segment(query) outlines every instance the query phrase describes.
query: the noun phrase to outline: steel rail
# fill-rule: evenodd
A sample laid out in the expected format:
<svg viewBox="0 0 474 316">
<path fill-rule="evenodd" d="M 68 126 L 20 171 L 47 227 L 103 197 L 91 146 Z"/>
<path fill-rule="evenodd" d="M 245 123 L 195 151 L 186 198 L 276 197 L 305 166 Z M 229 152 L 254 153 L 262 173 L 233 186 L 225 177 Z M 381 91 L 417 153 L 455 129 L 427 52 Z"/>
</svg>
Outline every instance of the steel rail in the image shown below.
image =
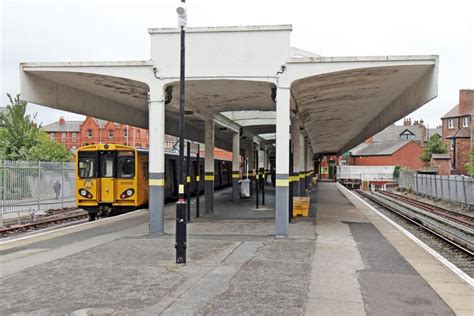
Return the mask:
<svg viewBox="0 0 474 316">
<path fill-rule="evenodd" d="M 380 198 L 362 191 L 360 190 L 356 190 L 357 193 L 379 205 L 388 210 L 400 216 L 414 224 L 422 228 L 432 234 L 456 247 L 466 253 L 472 256 L 474 255 L 473 247 L 472 243 L 457 236 L 448 231 L 438 227 L 434 228 L 434 225 L 430 225 L 431 227 L 426 226 L 427 223 L 422 219 L 414 215 L 409 215 L 398 209 L 382 201 Z"/>
<path fill-rule="evenodd" d="M 411 198 L 398 194 L 391 192 L 383 191 L 378 192 L 391 197 L 396 198 L 418 207 L 424 210 L 444 217 L 460 223 L 468 226 L 474 229 L 474 217 L 466 214 L 462 214 L 451 210 L 428 203 Z"/>
</svg>

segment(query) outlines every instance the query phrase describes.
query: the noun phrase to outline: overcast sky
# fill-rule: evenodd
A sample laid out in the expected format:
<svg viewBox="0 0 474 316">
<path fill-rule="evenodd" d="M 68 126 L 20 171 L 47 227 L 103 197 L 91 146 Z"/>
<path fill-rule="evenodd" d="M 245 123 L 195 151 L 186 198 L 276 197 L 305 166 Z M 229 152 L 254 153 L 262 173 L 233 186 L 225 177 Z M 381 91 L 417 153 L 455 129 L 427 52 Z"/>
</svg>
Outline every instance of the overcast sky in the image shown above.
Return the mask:
<svg viewBox="0 0 474 316">
<path fill-rule="evenodd" d="M 326 56 L 435 54 L 440 55 L 439 88 L 438 97 L 409 116 L 415 119 L 423 119 L 432 127 L 440 123 L 439 118 L 458 102 L 458 89 L 473 88 L 474 76 L 474 8 L 471 1 L 421 1 L 417 0 L 377 1 L 360 0 L 334 1 L 306 1 L 292 0 L 268 1 L 246 0 L 231 1 L 217 0 L 188 0 L 188 26 L 256 25 L 261 24 L 292 24 L 291 45 Z M 104 0 L 88 1 L 41 1 L 1 0 L 1 69 L 2 107 L 7 104 L 6 92 L 13 94 L 19 93 L 19 75 L 18 64 L 23 61 L 85 61 L 138 60 L 149 59 L 150 44 L 147 29 L 151 27 L 177 27 L 177 16 L 175 10 L 179 0 L 131 1 Z M 39 121 L 46 125 L 55 121 L 62 115 L 69 119 L 81 119 L 82 116 L 35 105 L 29 105 L 28 112 L 37 112 Z"/>
</svg>

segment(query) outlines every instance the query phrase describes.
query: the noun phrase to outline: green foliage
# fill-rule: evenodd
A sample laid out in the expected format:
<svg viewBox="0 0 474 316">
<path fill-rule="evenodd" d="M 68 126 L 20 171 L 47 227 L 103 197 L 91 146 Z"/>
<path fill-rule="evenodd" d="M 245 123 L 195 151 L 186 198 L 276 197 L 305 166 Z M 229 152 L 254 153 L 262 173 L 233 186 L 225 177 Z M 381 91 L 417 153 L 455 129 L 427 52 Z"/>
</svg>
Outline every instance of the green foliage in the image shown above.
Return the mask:
<svg viewBox="0 0 474 316">
<path fill-rule="evenodd" d="M 420 159 L 425 162 L 430 162 L 431 160 L 432 154 L 443 154 L 448 152 L 447 149 L 446 145 L 441 141 L 441 136 L 437 134 L 435 134 L 431 136 L 431 137 L 423 151 L 423 153 Z"/>
<path fill-rule="evenodd" d="M 0 121 L 3 121 L 3 126 L 0 130 L 0 159 L 11 160 L 30 160 L 53 161 L 66 161 L 70 159 L 71 155 L 63 145 L 50 140 L 47 135 L 35 121 L 36 115 L 32 116 L 26 114 L 27 101 L 21 100 L 19 94 L 13 99 L 9 93 L 7 95 L 10 101 L 6 111 L 0 115 Z"/>
<path fill-rule="evenodd" d="M 395 166 L 393 173 L 393 178 L 396 180 L 398 180 L 401 172 L 402 171 L 406 168 L 401 167 L 403 166 Z"/>
<path fill-rule="evenodd" d="M 28 153 L 27 160 L 34 161 L 71 161 L 72 155 L 65 146 L 53 140 L 51 140 L 45 132 L 41 131 L 39 134 L 39 140 L 38 144 L 30 149 Z"/>
<path fill-rule="evenodd" d="M 469 162 L 465 164 L 466 171 L 467 173 L 470 177 L 474 177 L 474 149 L 472 149 L 470 153 L 470 160 Z"/>
</svg>

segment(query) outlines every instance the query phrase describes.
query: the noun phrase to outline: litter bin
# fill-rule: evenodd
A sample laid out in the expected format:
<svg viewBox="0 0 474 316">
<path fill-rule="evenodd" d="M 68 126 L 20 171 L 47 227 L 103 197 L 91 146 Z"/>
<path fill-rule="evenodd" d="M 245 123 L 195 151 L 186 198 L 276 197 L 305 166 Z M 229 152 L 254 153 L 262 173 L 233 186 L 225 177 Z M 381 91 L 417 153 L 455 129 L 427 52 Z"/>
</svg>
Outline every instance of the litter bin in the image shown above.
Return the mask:
<svg viewBox="0 0 474 316">
<path fill-rule="evenodd" d="M 250 198 L 250 184 L 251 180 L 249 179 L 245 179 L 240 181 L 240 197 L 243 198 Z"/>
</svg>

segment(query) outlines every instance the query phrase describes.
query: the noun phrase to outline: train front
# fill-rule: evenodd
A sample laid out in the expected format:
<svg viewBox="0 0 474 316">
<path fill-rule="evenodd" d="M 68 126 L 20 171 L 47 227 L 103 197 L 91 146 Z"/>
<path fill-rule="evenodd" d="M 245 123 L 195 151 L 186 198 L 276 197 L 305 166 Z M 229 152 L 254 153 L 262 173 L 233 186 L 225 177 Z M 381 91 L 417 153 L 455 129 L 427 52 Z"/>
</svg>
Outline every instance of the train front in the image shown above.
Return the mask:
<svg viewBox="0 0 474 316">
<path fill-rule="evenodd" d="M 133 147 L 111 144 L 98 144 L 79 148 L 77 153 L 76 164 L 76 189 L 76 203 L 77 207 L 88 211 L 90 221 L 95 220 L 97 216 L 105 216 L 120 212 L 124 212 L 133 209 L 137 206 L 137 192 L 136 151 Z"/>
</svg>

